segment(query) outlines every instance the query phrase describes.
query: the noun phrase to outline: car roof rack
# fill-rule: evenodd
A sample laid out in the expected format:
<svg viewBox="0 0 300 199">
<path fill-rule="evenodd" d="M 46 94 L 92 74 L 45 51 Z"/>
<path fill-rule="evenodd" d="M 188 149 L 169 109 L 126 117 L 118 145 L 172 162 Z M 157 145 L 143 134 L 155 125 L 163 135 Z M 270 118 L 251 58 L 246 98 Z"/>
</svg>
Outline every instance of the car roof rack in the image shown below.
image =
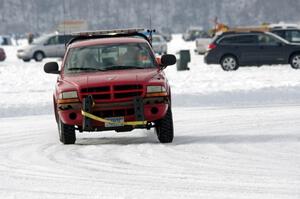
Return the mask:
<svg viewBox="0 0 300 199">
<path fill-rule="evenodd" d="M 247 34 L 252 33 L 264 33 L 268 31 L 253 30 L 241 31 L 233 31 L 229 30 L 231 31 L 223 32 L 221 35 L 239 34 L 246 34 L 249 33 Z"/>
<path fill-rule="evenodd" d="M 250 27 L 241 27 L 231 28 L 227 31 L 238 32 L 267 32 L 271 29 L 269 27 L 263 26 L 255 27 L 254 25 L 253 27 L 249 26 Z"/>
<path fill-rule="evenodd" d="M 134 36 L 143 38 L 148 41 L 149 44 L 152 45 L 151 38 L 152 37 L 148 38 L 145 34 L 141 33 L 141 32 L 146 30 L 143 28 L 133 28 L 129 29 L 122 29 L 102 30 L 89 31 L 77 32 L 70 34 L 74 36 L 76 36 L 70 40 L 66 45 L 67 46 L 77 41 L 87 40 L 92 39 L 107 38 L 126 37 L 134 37 Z M 147 30 L 147 32 L 153 32 L 156 30 Z"/>
<path fill-rule="evenodd" d="M 284 27 L 277 26 L 270 28 L 273 30 L 290 30 L 299 29 L 299 27 L 290 26 Z"/>
</svg>

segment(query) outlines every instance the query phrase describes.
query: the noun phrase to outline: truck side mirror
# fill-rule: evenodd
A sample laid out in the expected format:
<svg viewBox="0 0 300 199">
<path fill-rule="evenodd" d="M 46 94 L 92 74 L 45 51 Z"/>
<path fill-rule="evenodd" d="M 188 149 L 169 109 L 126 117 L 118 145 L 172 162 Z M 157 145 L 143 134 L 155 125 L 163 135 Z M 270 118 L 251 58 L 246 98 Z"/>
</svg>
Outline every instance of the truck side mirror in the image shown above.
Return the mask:
<svg viewBox="0 0 300 199">
<path fill-rule="evenodd" d="M 170 54 L 166 54 L 162 56 L 160 62 L 161 60 L 161 65 L 165 67 L 167 66 L 176 64 L 176 57 L 174 55 Z"/>
<path fill-rule="evenodd" d="M 44 71 L 47 73 L 54 74 L 58 74 L 60 73 L 58 63 L 56 62 L 49 62 L 45 64 L 44 67 Z"/>
</svg>

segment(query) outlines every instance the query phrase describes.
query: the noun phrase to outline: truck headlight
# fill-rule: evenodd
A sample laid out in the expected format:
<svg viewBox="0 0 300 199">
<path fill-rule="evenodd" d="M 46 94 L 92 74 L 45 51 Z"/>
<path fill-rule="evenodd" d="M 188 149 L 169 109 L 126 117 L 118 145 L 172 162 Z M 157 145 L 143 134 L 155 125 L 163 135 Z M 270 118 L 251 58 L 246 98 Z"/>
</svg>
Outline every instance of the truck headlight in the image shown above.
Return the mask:
<svg viewBox="0 0 300 199">
<path fill-rule="evenodd" d="M 147 86 L 147 92 L 146 97 L 163 97 L 168 96 L 168 93 L 166 92 L 166 88 L 162 86 Z"/>
<path fill-rule="evenodd" d="M 71 91 L 67 92 L 63 92 L 59 95 L 59 99 L 67 99 L 78 98 L 77 92 L 75 91 Z"/>
<path fill-rule="evenodd" d="M 166 89 L 162 86 L 147 86 L 147 93 L 155 93 L 166 92 Z"/>
<path fill-rule="evenodd" d="M 59 104 L 74 103 L 79 102 L 78 96 L 76 91 L 69 91 L 67 92 L 63 92 L 59 94 L 58 99 L 59 97 L 58 101 L 58 105 Z"/>
</svg>

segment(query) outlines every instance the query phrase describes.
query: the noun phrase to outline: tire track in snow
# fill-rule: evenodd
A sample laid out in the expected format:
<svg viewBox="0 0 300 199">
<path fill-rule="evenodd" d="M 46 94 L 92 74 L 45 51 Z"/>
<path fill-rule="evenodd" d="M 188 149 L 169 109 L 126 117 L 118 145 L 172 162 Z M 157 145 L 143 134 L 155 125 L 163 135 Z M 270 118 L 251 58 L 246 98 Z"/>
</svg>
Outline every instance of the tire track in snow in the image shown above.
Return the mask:
<svg viewBox="0 0 300 199">
<path fill-rule="evenodd" d="M 78 145 L 65 146 L 58 143 L 55 123 L 47 116 L 39 117 L 40 122 L 32 122 L 36 117 L 28 117 L 18 119 L 25 126 L 21 129 L 14 128 L 13 120 L 0 119 L 0 123 L 5 127 L 0 136 L 0 158 L 0 175 L 7 183 L 0 182 L 0 195 L 9 194 L 15 191 L 18 196 L 25 193 L 30 196 L 36 196 L 39 189 L 41 195 L 45 194 L 59 197 L 70 194 L 75 198 L 84 198 L 88 196 L 102 196 L 140 198 L 152 198 L 160 196 L 164 193 L 165 198 L 197 198 L 201 197 L 218 198 L 224 198 L 230 196 L 241 198 L 265 198 L 266 196 L 274 198 L 296 198 L 300 194 L 298 188 L 300 181 L 298 170 L 300 165 L 299 147 L 299 139 L 297 117 L 300 117 L 300 106 L 291 107 L 220 109 L 203 109 L 199 108 L 187 109 L 174 109 L 174 113 L 176 137 L 173 144 L 164 145 L 157 143 L 156 138 L 152 131 L 148 132 L 139 130 L 128 134 L 117 134 L 111 133 L 78 135 Z M 281 114 L 280 120 L 276 115 Z M 186 114 L 191 114 L 187 119 Z"/>
</svg>

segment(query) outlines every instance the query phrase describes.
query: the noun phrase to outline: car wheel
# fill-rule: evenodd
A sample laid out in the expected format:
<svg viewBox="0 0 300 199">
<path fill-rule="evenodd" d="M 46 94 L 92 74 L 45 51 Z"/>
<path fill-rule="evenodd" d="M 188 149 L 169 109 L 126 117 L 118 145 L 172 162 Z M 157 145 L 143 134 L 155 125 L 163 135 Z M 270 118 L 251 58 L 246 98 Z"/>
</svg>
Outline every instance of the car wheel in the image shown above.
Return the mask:
<svg viewBox="0 0 300 199">
<path fill-rule="evenodd" d="M 59 118 L 58 124 L 58 128 L 60 141 L 64 144 L 74 144 L 76 140 L 75 127 L 73 126 L 64 124 Z"/>
<path fill-rule="evenodd" d="M 155 123 L 155 128 L 158 139 L 161 143 L 170 143 L 173 141 L 174 135 L 173 121 L 171 107 L 169 107 L 166 114 L 164 118 L 156 122 Z"/>
<path fill-rule="evenodd" d="M 300 69 L 300 54 L 296 54 L 291 57 L 291 60 L 290 64 L 292 68 L 296 69 Z"/>
<path fill-rule="evenodd" d="M 237 70 L 239 66 L 238 67 L 238 62 L 236 58 L 234 56 L 228 55 L 226 56 L 224 56 L 221 61 L 221 66 L 224 71 L 232 71 Z"/>
<path fill-rule="evenodd" d="M 31 60 L 29 59 L 23 59 L 24 62 L 29 62 Z"/>
<path fill-rule="evenodd" d="M 45 55 L 41 52 L 36 52 L 34 55 L 34 57 L 35 61 L 39 62 L 43 60 L 44 56 Z"/>
</svg>

